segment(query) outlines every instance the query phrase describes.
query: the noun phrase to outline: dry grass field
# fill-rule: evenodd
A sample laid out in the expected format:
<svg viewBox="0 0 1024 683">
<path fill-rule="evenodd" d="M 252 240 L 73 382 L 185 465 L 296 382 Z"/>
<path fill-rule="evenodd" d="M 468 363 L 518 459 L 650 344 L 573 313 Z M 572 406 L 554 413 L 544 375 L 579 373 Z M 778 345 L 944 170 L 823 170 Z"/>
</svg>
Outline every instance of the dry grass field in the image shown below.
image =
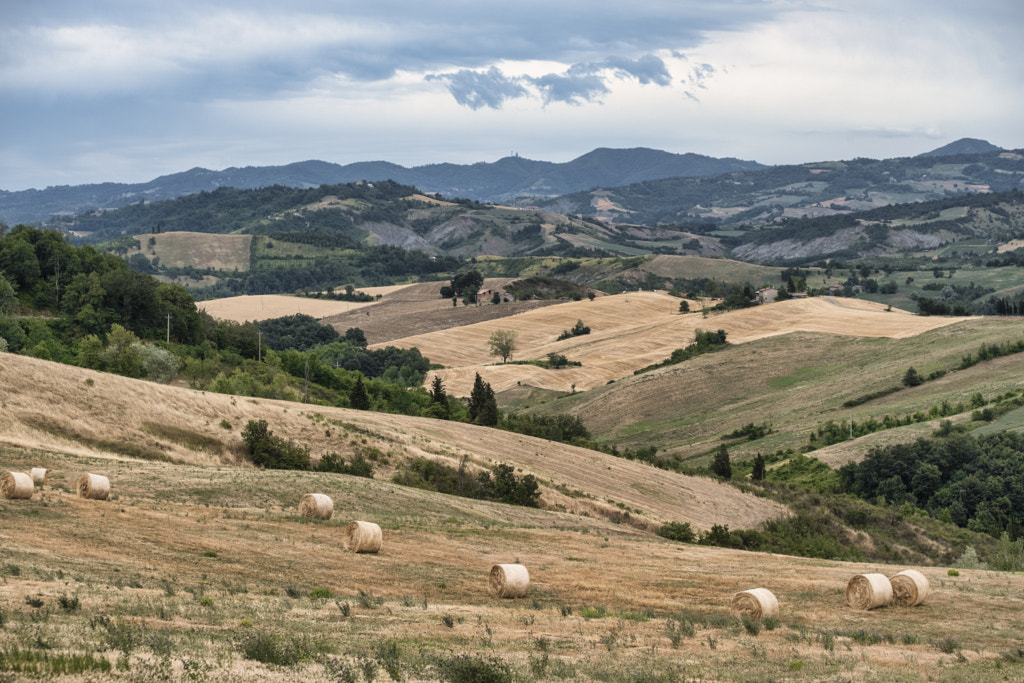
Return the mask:
<svg viewBox="0 0 1024 683">
<path fill-rule="evenodd" d="M 392 680 L 388 667 L 402 680 L 514 680 L 455 677 L 457 659 L 508 666 L 519 680 L 638 681 L 717 680 L 954 681 L 1017 680 L 1024 673 L 1019 650 L 1024 577 L 968 570 L 950 578 L 943 569 L 923 568 L 935 592 L 923 606 L 857 611 L 845 605 L 843 588 L 851 576 L 868 572 L 895 573 L 900 567 L 847 564 L 674 544 L 604 520 L 469 501 L 341 476 L 114 461 L 5 447 L 4 467 L 50 466 L 52 480 L 29 501 L 0 501 L 3 517 L 0 652 L 35 649 L 52 656 L 90 653 L 114 666 L 108 677 L 123 680 Z M 778 620 L 746 630 L 728 611 L 733 592 L 757 586 L 770 588 L 781 602 Z M 525 599 L 497 601 L 487 591 L 487 572 L 494 563 L 520 562 L 530 571 L 530 590 Z M 354 519 L 372 519 L 384 528 L 384 545 L 378 555 L 356 555 L 342 550 L 343 525 Z M 73 494 L 75 478 L 85 470 L 107 472 L 114 485 L 110 501 L 83 501 Z M 313 489 L 335 498 L 334 519 L 313 523 L 296 515 L 298 496 Z M 282 666 L 252 660 L 275 645 L 286 654 L 292 646 L 301 661 Z"/>
<path fill-rule="evenodd" d="M 283 295 L 241 295 L 237 296 L 198 302 L 197 307 L 217 319 L 239 322 L 257 321 L 300 314 L 310 315 L 315 318 L 325 318 L 341 315 L 379 303 L 379 301 L 363 302 L 354 302 Z M 409 286 L 395 285 L 393 286 L 367 287 L 356 290 L 372 296 L 380 294 L 383 298 Z"/>
<path fill-rule="evenodd" d="M 161 267 L 180 268 L 199 264 L 203 267 L 229 272 L 236 270 L 240 272 L 248 272 L 250 265 L 250 248 L 252 235 L 228 235 L 192 232 L 171 232 L 167 233 L 135 235 L 141 245 L 141 249 L 129 251 L 127 257 L 139 252 L 151 259 L 155 256 L 159 257 Z"/>
<path fill-rule="evenodd" d="M 964 320 L 950 317 L 923 317 L 863 300 L 820 297 L 785 301 L 703 317 L 700 313 L 678 314 L 679 299 L 660 292 L 632 292 L 585 301 L 563 303 L 509 317 L 394 340 L 388 343 L 404 347 L 417 347 L 430 361 L 447 366 L 438 372 L 451 394 L 468 396 L 477 373 L 498 392 L 522 385 L 564 392 L 589 390 L 633 374 L 635 370 L 664 360 L 675 350 L 693 342 L 695 330 L 726 330 L 728 342 L 739 344 L 796 332 L 811 332 L 858 337 L 905 338 Z M 517 335 L 517 347 L 512 360 L 542 359 L 554 351 L 583 366 L 551 370 L 529 365 L 503 365 L 490 352 L 488 340 L 497 329 L 512 329 Z M 591 328 L 590 334 L 557 342 L 558 334 L 572 327 L 578 319 Z"/>
<path fill-rule="evenodd" d="M 591 452 L 467 425 L 219 395 L 157 385 L 5 354 L 0 365 L 0 470 L 50 469 L 49 481 L 28 500 L 0 500 L 0 675 L 6 680 L 386 681 L 461 680 L 691 681 L 696 680 L 972 681 L 1020 680 L 1024 670 L 1020 635 L 1024 622 L 1024 577 L 992 572 L 922 568 L 935 593 L 920 607 L 857 611 L 844 604 L 845 583 L 855 574 L 903 569 L 751 553 L 673 543 L 651 535 L 644 522 L 663 518 L 747 525 L 779 513 L 771 504 L 709 481 L 687 478 Z M 319 452 L 377 446 L 394 461 L 408 455 L 513 462 L 542 479 L 545 509 L 530 509 L 445 496 L 390 484 L 383 470 L 372 480 L 325 473 L 265 471 L 237 464 L 238 431 L 247 419 L 266 418 L 275 430 Z M 745 625 L 728 613 L 733 592 L 759 586 L 771 589 L 780 601 L 779 619 Z M 497 600 L 486 589 L 490 566 L 513 561 L 528 567 L 531 584 L 525 599 Z M 384 546 L 376 556 L 345 553 L 341 541 L 345 524 L 356 519 L 375 521 L 384 529 Z M 113 484 L 110 501 L 86 501 L 74 495 L 77 479 L 84 471 L 106 474 Z M 335 516 L 325 523 L 298 517 L 297 502 L 309 491 L 332 496 Z M 127 457 L 119 449 L 125 442 L 166 456 L 167 462 Z M 633 524 L 598 509 L 630 511 Z M 578 499 L 559 494 L 551 484 L 577 492 Z M 70 664 L 72 655 L 88 655 L 90 664 Z"/>
</svg>

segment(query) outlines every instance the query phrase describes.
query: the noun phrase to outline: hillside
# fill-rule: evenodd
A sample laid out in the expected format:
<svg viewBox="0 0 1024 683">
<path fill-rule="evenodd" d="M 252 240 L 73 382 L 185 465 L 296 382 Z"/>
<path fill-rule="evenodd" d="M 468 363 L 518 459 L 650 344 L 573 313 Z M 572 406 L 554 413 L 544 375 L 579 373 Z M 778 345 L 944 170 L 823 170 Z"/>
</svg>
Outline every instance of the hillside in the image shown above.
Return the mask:
<svg viewBox="0 0 1024 683">
<path fill-rule="evenodd" d="M 464 453 L 472 466 L 488 469 L 492 463 L 508 462 L 534 473 L 543 485 L 542 499 L 546 506 L 593 515 L 618 516 L 618 502 L 627 506 L 639 526 L 659 524 L 667 520 L 689 521 L 700 529 L 716 524 L 750 526 L 784 513 L 780 506 L 710 480 L 664 472 L 598 452 L 466 424 L 320 406 L 310 407 L 283 401 L 245 399 L 134 380 L 7 354 L 0 370 L 0 385 L 9 387 L 0 421 L 0 437 L 4 444 L 33 449 L 55 449 L 84 456 L 124 460 L 124 452 L 142 458 L 209 467 L 242 464 L 240 432 L 249 420 L 266 419 L 273 429 L 308 447 L 315 461 L 329 450 L 350 458 L 356 449 L 376 446 L 390 460 L 378 475 L 385 480 L 400 461 L 419 456 L 443 460 L 455 466 Z M 582 490 L 586 496 L 574 499 L 558 491 Z"/>
<path fill-rule="evenodd" d="M 846 583 L 856 573 L 892 574 L 905 567 L 818 560 L 674 543 L 643 531 L 644 521 L 665 517 L 744 525 L 779 514 L 778 506 L 726 486 L 587 451 L 469 425 L 286 403 L 244 399 L 147 383 L 5 354 L 0 381 L 7 388 L 0 420 L 3 469 L 49 468 L 49 481 L 28 500 L 3 500 L 0 661 L 7 670 L 58 680 L 79 680 L 82 674 L 135 680 L 155 678 L 258 680 L 386 680 L 388 670 L 404 680 L 476 680 L 489 673 L 497 679 L 610 681 L 669 680 L 683 675 L 715 680 L 852 678 L 856 680 L 1005 679 L 1022 673 L 1017 631 L 1024 577 L 1008 573 L 921 567 L 933 591 L 923 606 L 854 610 L 843 600 Z M 542 477 L 546 510 L 530 509 L 453 497 L 345 475 L 257 470 L 238 462 L 237 429 L 246 420 L 260 417 L 293 438 L 320 448 L 378 447 L 394 459 L 413 455 L 513 462 Z M 728 612 L 733 593 L 756 586 L 768 587 L 780 602 L 779 618 L 745 626 Z M 531 574 L 526 599 L 498 601 L 487 592 L 487 575 L 494 563 L 522 563 Z M 373 520 L 383 527 L 383 546 L 376 556 L 345 552 L 341 540 L 345 524 L 354 519 Z M 325 523 L 302 519 L 295 510 L 300 496 L 309 491 L 325 492 L 335 500 L 334 517 Z M 109 502 L 75 497 L 76 480 L 84 471 L 106 474 L 113 485 Z M 560 484 L 576 497 L 562 496 L 548 485 Z M 127 446 L 146 457 L 123 456 Z"/>
<path fill-rule="evenodd" d="M 476 372 L 499 393 L 520 384 L 555 391 L 586 391 L 632 375 L 634 371 L 667 358 L 673 350 L 691 343 L 696 329 L 725 330 L 731 343 L 741 344 L 759 339 L 801 331 L 856 336 L 903 338 L 958 322 L 957 318 L 912 316 L 901 310 L 886 311 L 884 306 L 859 300 L 824 297 L 785 301 L 703 317 L 700 313 L 678 314 L 679 299 L 660 292 L 633 292 L 586 301 L 572 302 L 463 327 L 388 341 L 393 345 L 417 348 L 433 362 L 446 366 L 439 374 L 451 393 L 468 396 Z M 488 341 L 493 332 L 502 328 L 517 332 L 516 360 L 544 359 L 548 353 L 560 353 L 583 366 L 552 370 L 529 365 L 504 365 L 490 353 Z M 556 338 L 579 319 L 591 328 L 590 334 L 561 341 Z"/>
</svg>

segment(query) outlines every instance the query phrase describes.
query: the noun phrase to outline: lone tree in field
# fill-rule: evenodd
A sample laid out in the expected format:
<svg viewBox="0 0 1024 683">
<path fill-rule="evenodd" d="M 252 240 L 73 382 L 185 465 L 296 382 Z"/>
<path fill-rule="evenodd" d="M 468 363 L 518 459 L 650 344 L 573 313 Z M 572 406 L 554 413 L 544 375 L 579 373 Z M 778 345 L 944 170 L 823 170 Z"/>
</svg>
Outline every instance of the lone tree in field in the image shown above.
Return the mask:
<svg viewBox="0 0 1024 683">
<path fill-rule="evenodd" d="M 511 330 L 497 330 L 489 337 L 490 355 L 500 356 L 504 364 L 512 357 L 513 353 L 516 349 L 516 341 L 517 335 L 515 331 Z"/>
<path fill-rule="evenodd" d="M 712 473 L 723 479 L 731 479 L 732 475 L 732 471 L 729 454 L 725 444 L 719 446 L 714 456 L 710 466 Z"/>
<path fill-rule="evenodd" d="M 912 365 L 906 372 L 902 380 L 902 384 L 907 387 L 919 386 L 924 381 L 914 367 Z"/>
</svg>

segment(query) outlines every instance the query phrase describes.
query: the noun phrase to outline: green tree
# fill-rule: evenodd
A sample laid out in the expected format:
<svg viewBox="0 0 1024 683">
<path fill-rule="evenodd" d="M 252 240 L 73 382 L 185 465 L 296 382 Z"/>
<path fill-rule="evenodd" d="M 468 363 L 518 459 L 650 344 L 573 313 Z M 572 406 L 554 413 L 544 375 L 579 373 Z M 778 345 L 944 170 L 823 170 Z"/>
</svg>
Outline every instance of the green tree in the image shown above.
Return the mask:
<svg viewBox="0 0 1024 683">
<path fill-rule="evenodd" d="M 503 364 L 511 359 L 516 348 L 517 333 L 512 330 L 502 329 L 494 331 L 489 339 L 490 355 L 501 357 Z"/>
<path fill-rule="evenodd" d="M 711 472 L 723 479 L 731 479 L 732 475 L 732 471 L 729 454 L 726 446 L 722 443 L 719 447 L 714 456 L 710 466 Z"/>
<path fill-rule="evenodd" d="M 679 313 L 684 314 L 690 312 L 690 306 L 688 301 L 682 300 L 679 305 Z"/>
<path fill-rule="evenodd" d="M 756 481 L 763 481 L 766 477 L 766 464 L 764 458 L 761 453 L 757 453 L 753 462 L 752 479 Z"/>
<path fill-rule="evenodd" d="M 440 376 L 435 374 L 431 384 L 431 388 L 429 392 L 431 400 L 430 412 L 433 414 L 430 416 L 442 419 L 450 419 L 450 408 L 446 391 Z"/>
<path fill-rule="evenodd" d="M 914 367 L 912 365 L 906 372 L 902 380 L 902 384 L 907 387 L 919 386 L 924 381 Z"/>
<path fill-rule="evenodd" d="M 357 376 L 356 381 L 349 395 L 350 407 L 360 410 L 369 410 L 370 406 L 370 402 L 361 374 Z"/>
<path fill-rule="evenodd" d="M 486 426 L 497 426 L 500 417 L 495 395 L 489 383 L 484 382 L 478 372 L 475 379 L 469 402 L 469 417 L 472 422 Z"/>
</svg>

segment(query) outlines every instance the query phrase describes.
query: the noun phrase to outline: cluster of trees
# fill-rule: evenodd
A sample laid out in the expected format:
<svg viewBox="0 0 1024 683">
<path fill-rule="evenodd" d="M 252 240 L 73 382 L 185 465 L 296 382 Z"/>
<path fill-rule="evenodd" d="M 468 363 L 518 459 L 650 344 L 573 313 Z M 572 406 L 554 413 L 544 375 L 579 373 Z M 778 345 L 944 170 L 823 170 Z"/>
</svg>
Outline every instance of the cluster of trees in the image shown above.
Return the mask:
<svg viewBox="0 0 1024 683">
<path fill-rule="evenodd" d="M 578 336 L 589 335 L 591 331 L 589 326 L 584 325 L 581 319 L 578 319 L 575 325 L 571 329 L 565 330 L 557 337 L 556 341 L 566 340 Z"/>
<path fill-rule="evenodd" d="M 998 538 L 1005 532 L 1014 540 L 1020 538 L 1024 530 L 1021 512 L 1024 508 L 1024 436 L 1012 431 L 976 437 L 953 433 L 948 438 L 920 439 L 914 443 L 874 448 L 862 462 L 846 464 L 838 471 L 844 490 L 870 501 L 881 501 L 898 506 L 905 503 L 925 510 L 932 516 Z"/>
<path fill-rule="evenodd" d="M 272 469 L 313 470 L 323 472 L 332 472 L 372 478 L 373 466 L 361 453 L 354 454 L 348 463 L 338 453 L 330 452 L 323 455 L 316 466 L 312 466 L 308 448 L 300 446 L 273 433 L 265 419 L 249 420 L 242 432 L 242 438 L 252 462 L 257 466 Z"/>
</svg>

